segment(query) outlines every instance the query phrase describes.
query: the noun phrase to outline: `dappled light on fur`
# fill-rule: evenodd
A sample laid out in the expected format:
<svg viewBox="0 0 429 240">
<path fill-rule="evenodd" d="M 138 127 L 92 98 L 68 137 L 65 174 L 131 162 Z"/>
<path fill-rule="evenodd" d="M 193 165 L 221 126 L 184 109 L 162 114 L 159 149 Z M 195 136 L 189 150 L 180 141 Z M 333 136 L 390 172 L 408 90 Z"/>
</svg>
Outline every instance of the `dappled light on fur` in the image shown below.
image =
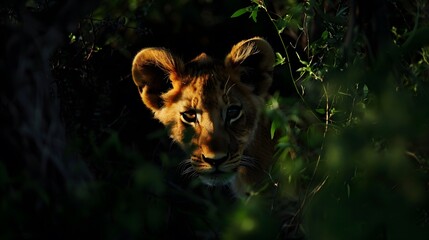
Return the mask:
<svg viewBox="0 0 429 240">
<path fill-rule="evenodd" d="M 194 174 L 191 168 L 211 185 L 219 185 L 230 184 L 222 178 L 232 174 L 241 175 L 232 179 L 241 183 L 230 183 L 241 188 L 233 187 L 233 191 L 239 196 L 243 196 L 248 188 L 260 181 L 263 176 L 262 170 L 270 166 L 274 152 L 253 150 L 248 147 L 254 144 L 261 148 L 272 149 L 274 143 L 269 137 L 268 122 L 262 114 L 261 110 L 264 106 L 264 99 L 271 84 L 272 80 L 271 72 L 274 65 L 274 53 L 269 43 L 262 38 L 256 37 L 241 42 L 233 46 L 231 52 L 226 56 L 224 65 L 215 62 L 204 53 L 193 59 L 190 63 L 182 65 L 182 61 L 166 50 L 149 48 L 141 50 L 134 58 L 132 70 L 134 82 L 138 88 L 142 88 L 141 94 L 144 104 L 154 112 L 154 117 L 170 128 L 170 136 L 185 150 L 192 146 L 196 148 L 191 152 L 190 165 L 184 172 Z M 244 82 L 240 73 L 251 68 L 253 72 L 252 80 Z M 189 143 L 183 141 L 186 129 L 194 129 Z M 156 89 L 162 81 L 170 81 L 171 85 Z M 236 172 L 239 165 L 250 170 Z M 228 158 L 218 166 L 214 165 L 222 160 L 218 158 Z M 248 91 L 247 83 L 252 85 L 252 91 Z M 157 70 L 165 75 L 154 74 Z M 217 156 L 213 161 L 208 156 Z M 154 101 L 158 104 L 155 108 Z M 261 169 L 255 168 L 256 164 Z M 255 163 L 249 160 L 254 159 Z"/>
</svg>

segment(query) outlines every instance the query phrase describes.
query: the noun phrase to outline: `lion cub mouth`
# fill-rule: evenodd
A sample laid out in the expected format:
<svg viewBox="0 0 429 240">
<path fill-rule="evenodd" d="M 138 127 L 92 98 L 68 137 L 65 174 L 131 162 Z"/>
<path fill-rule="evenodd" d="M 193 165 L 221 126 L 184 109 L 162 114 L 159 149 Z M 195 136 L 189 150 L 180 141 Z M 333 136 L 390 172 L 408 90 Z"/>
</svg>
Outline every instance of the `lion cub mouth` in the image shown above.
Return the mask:
<svg viewBox="0 0 429 240">
<path fill-rule="evenodd" d="M 231 158 L 229 153 L 227 155 L 220 159 L 210 159 L 203 156 L 199 157 L 193 156 L 191 159 L 191 164 L 196 173 L 198 174 L 202 182 L 210 186 L 225 185 L 230 184 L 236 174 L 240 159 L 238 155 L 235 155 Z"/>
</svg>

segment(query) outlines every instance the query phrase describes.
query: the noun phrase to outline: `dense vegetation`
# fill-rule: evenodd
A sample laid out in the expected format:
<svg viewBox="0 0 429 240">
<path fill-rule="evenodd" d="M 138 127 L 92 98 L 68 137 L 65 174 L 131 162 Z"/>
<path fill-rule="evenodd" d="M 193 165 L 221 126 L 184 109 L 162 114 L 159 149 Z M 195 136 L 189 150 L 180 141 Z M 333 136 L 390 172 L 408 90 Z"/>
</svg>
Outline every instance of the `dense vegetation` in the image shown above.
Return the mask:
<svg viewBox="0 0 429 240">
<path fill-rule="evenodd" d="M 0 239 L 58 239 L 92 237 L 98 239 L 178 239 L 182 237 L 204 239 L 422 239 L 429 236 L 429 69 L 429 4 L 424 0 L 335 1 L 331 0 L 216 1 L 156 0 L 100 1 L 11 0 L 0 3 L 1 44 L 0 65 L 0 119 L 1 123 L 0 142 L 2 153 L 0 164 Z M 221 59 L 235 42 L 257 35 L 264 37 L 273 45 L 277 58 L 271 99 L 265 113 L 273 120 L 271 132 L 281 134 L 277 148 L 276 163 L 269 173 L 266 187 L 244 199 L 234 199 L 226 188 L 208 188 L 195 179 L 181 175 L 179 162 L 185 156 L 170 140 L 162 127 L 143 106 L 130 77 L 131 59 L 139 49 L 149 46 L 163 46 L 188 60 L 203 51 Z"/>
</svg>

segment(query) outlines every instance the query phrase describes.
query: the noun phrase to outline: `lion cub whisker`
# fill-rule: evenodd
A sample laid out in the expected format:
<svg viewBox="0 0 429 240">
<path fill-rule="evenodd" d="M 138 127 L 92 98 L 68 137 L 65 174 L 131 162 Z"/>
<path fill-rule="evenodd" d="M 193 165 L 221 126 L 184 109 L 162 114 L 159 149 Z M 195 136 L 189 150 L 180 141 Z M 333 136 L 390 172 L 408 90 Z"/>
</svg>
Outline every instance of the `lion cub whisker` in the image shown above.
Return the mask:
<svg viewBox="0 0 429 240">
<path fill-rule="evenodd" d="M 194 168 L 191 163 L 191 159 L 187 159 L 182 161 L 178 164 L 179 172 L 183 175 L 187 175 L 191 173 L 195 172 Z"/>
<path fill-rule="evenodd" d="M 151 110 L 154 117 L 167 127 L 171 138 L 186 152 L 190 153 L 190 158 L 179 165 L 182 174 L 188 176 L 199 177 L 203 183 L 212 186 L 227 185 L 231 187 L 236 196 L 245 196 L 248 191 L 262 180 L 262 174 L 272 163 L 275 144 L 270 135 L 269 128 L 270 124 L 263 113 L 272 79 L 272 73 L 275 61 L 275 55 L 273 49 L 267 41 L 259 37 L 255 37 L 240 42 L 234 45 L 223 61 L 218 61 L 205 54 L 201 54 L 189 62 L 185 62 L 180 58 L 175 56 L 165 48 L 146 48 L 137 53 L 132 63 L 132 77 L 145 106 Z"/>
<path fill-rule="evenodd" d="M 242 157 L 242 161 L 240 163 L 241 166 L 244 166 L 249 167 L 255 169 L 261 169 L 261 168 L 258 163 L 258 160 L 255 158 L 249 156 L 243 155 Z"/>
</svg>

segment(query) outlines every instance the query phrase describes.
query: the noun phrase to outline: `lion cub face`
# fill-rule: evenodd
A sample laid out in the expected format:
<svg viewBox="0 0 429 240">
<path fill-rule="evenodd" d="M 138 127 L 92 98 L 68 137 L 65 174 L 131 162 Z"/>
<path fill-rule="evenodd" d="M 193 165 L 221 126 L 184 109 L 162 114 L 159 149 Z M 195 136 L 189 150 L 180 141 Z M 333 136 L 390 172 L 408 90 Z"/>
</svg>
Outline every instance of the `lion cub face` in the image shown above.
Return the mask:
<svg viewBox="0 0 429 240">
<path fill-rule="evenodd" d="M 138 88 L 144 103 L 153 112 L 155 117 L 169 129 L 171 138 L 190 154 L 189 167 L 184 173 L 196 172 L 207 185 L 221 185 L 230 183 L 239 168 L 252 167 L 257 167 L 258 163 L 249 160 L 246 156 L 246 149 L 253 140 L 258 124 L 259 117 L 265 103 L 265 98 L 272 81 L 271 74 L 274 63 L 274 54 L 270 45 L 264 40 L 260 38 L 254 38 L 240 42 L 234 46 L 223 62 L 215 61 L 204 53 L 186 64 L 166 50 L 161 48 L 147 48 L 140 51 L 134 59 L 132 71 L 133 79 Z"/>
</svg>

